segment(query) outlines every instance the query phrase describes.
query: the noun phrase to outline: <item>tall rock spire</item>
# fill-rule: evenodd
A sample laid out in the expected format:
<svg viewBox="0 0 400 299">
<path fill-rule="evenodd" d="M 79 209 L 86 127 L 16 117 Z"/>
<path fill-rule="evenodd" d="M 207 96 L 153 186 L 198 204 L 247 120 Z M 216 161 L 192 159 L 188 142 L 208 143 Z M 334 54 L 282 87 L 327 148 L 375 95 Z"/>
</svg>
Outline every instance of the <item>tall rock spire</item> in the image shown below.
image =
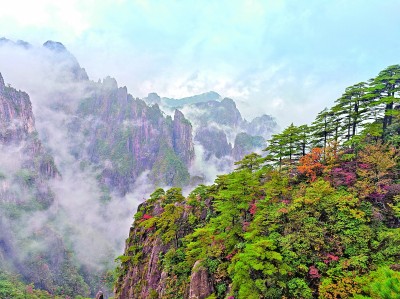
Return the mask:
<svg viewBox="0 0 400 299">
<path fill-rule="evenodd" d="M 0 94 L 2 94 L 4 92 L 5 86 L 4 80 L 1 73 L 0 74 Z"/>
</svg>

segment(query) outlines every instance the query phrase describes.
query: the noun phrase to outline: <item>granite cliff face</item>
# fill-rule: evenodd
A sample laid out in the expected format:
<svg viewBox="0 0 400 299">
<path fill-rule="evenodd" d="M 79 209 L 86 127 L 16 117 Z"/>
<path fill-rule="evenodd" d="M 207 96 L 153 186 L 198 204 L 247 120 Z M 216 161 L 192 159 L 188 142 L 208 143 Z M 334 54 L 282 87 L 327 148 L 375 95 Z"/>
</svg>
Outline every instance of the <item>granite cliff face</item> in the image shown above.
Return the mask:
<svg viewBox="0 0 400 299">
<path fill-rule="evenodd" d="M 254 136 L 261 136 L 266 140 L 270 138 L 272 134 L 276 132 L 277 130 L 277 124 L 275 120 L 272 116 L 266 115 L 261 115 L 263 116 L 256 117 L 252 120 L 250 122 L 246 121 L 244 121 L 243 127 L 245 131 L 248 134 Z"/>
<path fill-rule="evenodd" d="M 240 160 L 246 155 L 253 152 L 253 151 L 263 149 L 265 146 L 265 139 L 261 136 L 258 135 L 254 136 L 244 132 L 240 132 L 242 133 L 237 134 L 235 138 L 233 150 L 232 148 L 232 155 L 235 161 L 239 161 Z"/>
<path fill-rule="evenodd" d="M 66 281 L 72 277 L 64 272 L 68 267 L 69 272 L 77 273 L 77 269 L 73 263 L 63 240 L 50 224 L 37 224 L 38 216 L 56 205 L 54 192 L 51 187 L 53 181 L 62 179 L 51 155 L 42 145 L 37 132 L 30 99 L 26 93 L 5 85 L 2 75 L 0 74 L 0 215 L 0 269 L 10 269 L 20 274 L 24 280 L 34 283 L 36 287 L 54 292 L 57 287 L 66 287 Z M 87 284 L 75 282 L 75 286 L 83 293 L 87 293 Z"/>
<path fill-rule="evenodd" d="M 31 103 L 27 94 L 5 86 L 4 79 L 0 73 L 0 123 L 2 128 L 1 133 L 1 139 L 2 143 L 18 143 L 29 137 L 35 130 L 34 120 Z"/>
<path fill-rule="evenodd" d="M 197 129 L 195 134 L 194 140 L 201 144 L 205 150 L 204 158 L 207 162 L 213 155 L 218 159 L 223 157 L 231 155 L 232 147 L 230 143 L 228 143 L 227 137 L 224 131 L 220 129 L 214 127 L 208 127 L 204 126 Z"/>
<path fill-rule="evenodd" d="M 115 79 L 110 77 L 98 82 L 90 81 L 85 70 L 61 42 L 46 41 L 40 49 L 26 44 L 1 38 L 0 45 L 26 56 L 31 55 L 44 66 L 41 72 L 52 78 L 43 89 L 36 87 L 40 96 L 46 98 L 38 103 L 43 106 L 38 107 L 40 128 L 45 143 L 50 145 L 51 149 L 62 153 L 60 160 L 64 160 L 67 155 L 72 156 L 74 162 L 81 164 L 82 170 L 94 172 L 103 193 L 103 198 L 108 198 L 112 192 L 122 196 L 131 191 L 133 185 L 140 175 L 148 174 L 148 184 L 184 186 L 190 179 L 189 169 L 194 158 L 192 127 L 183 114 L 177 110 L 172 118 L 164 114 L 157 105 L 160 101 L 156 94 L 150 95 L 149 100 L 153 105 L 148 105 L 143 101 L 128 94 L 126 87 L 119 87 Z M 68 161 L 60 161 L 63 166 L 71 162 L 68 156 Z M 62 145 L 56 138 L 64 137 Z M 58 134 L 55 130 L 63 131 Z M 58 119 L 53 115 L 59 115 Z"/>
<path fill-rule="evenodd" d="M 55 166 L 52 156 L 43 148 L 36 131 L 34 117 L 32 111 L 32 106 L 29 97 L 25 92 L 19 91 L 11 87 L 5 86 L 2 75 L 0 73 L 0 150 L 2 153 L 2 162 L 0 166 L 0 170 L 2 185 L 0 200 L 3 202 L 10 201 L 24 201 L 25 196 L 21 196 L 21 192 L 26 192 L 30 194 L 39 202 L 44 205 L 49 205 L 52 201 L 52 195 L 47 183 L 47 180 L 55 178 L 59 176 L 58 170 Z M 13 187 L 11 182 L 17 182 L 20 191 Z"/>
<path fill-rule="evenodd" d="M 150 199 L 139 206 L 138 212 L 135 216 L 135 222 L 130 231 L 127 241 L 124 255 L 119 257 L 121 264 L 119 275 L 115 289 L 115 298 L 119 299 L 144 298 L 175 298 L 180 295 L 184 298 L 203 299 L 212 294 L 214 290 L 212 280 L 206 268 L 199 261 L 195 263 L 191 272 L 191 281 L 176 281 L 171 275 L 169 261 L 179 262 L 180 253 L 177 249 L 182 239 L 193 231 L 193 222 L 202 223 L 206 221 L 208 212 L 211 208 L 210 200 L 200 204 L 201 198 L 199 194 L 193 193 L 191 202 L 185 202 L 178 188 L 173 188 L 165 192 L 163 189 L 158 189 L 152 194 Z"/>
<path fill-rule="evenodd" d="M 77 159 L 86 159 L 101 170 L 101 183 L 105 184 L 111 191 L 117 191 L 122 195 L 126 194 L 137 179 L 143 172 L 148 171 L 153 174 L 149 179 L 155 183 L 165 185 L 176 185 L 181 186 L 188 183 L 189 179 L 188 168 L 194 158 L 194 152 L 192 138 L 192 129 L 191 125 L 180 111 L 176 110 L 173 120 L 170 116 L 165 117 L 157 104 L 149 106 L 142 100 L 133 97 L 127 93 L 126 87 L 118 87 L 117 82 L 111 78 L 105 78 L 103 82 L 94 84 L 90 87 L 91 96 L 83 100 L 77 110 L 77 116 L 71 124 L 71 139 L 77 131 L 85 136 L 84 143 L 77 145 Z"/>
</svg>

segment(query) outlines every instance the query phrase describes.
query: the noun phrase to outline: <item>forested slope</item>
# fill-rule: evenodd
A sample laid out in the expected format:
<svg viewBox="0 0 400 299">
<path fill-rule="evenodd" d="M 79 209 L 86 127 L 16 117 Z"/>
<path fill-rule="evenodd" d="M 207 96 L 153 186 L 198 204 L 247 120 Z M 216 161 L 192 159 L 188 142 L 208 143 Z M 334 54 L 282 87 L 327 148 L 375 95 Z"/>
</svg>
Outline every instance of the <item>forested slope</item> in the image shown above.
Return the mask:
<svg viewBox="0 0 400 299">
<path fill-rule="evenodd" d="M 232 173 L 219 176 L 211 186 L 200 185 L 185 199 L 177 188 L 167 190 L 157 189 L 146 202 L 139 207 L 127 241 L 125 253 L 119 259 L 121 263 L 115 288 L 116 298 L 394 298 L 398 298 L 400 291 L 400 205 L 399 148 L 400 117 L 399 113 L 400 65 L 394 65 L 385 69 L 367 83 L 360 83 L 348 88 L 333 108 L 323 110 L 311 126 L 290 126 L 269 141 L 265 158 L 253 153 L 236 163 L 237 167 Z"/>
</svg>

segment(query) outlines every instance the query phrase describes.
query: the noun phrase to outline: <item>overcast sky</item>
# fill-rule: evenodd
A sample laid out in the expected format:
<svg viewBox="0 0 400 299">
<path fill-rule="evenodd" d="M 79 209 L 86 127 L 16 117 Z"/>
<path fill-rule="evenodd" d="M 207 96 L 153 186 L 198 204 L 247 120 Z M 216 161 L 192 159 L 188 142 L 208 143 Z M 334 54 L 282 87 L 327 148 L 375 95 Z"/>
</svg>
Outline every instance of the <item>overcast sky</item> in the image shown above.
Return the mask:
<svg viewBox="0 0 400 299">
<path fill-rule="evenodd" d="M 275 116 L 283 127 L 290 123 L 301 124 L 311 121 L 317 113 L 340 96 L 346 87 L 373 77 L 386 66 L 400 63 L 400 0 L 348 0 L 326 1 L 322 0 L 224 1 L 173 1 L 49 0 L 0 0 L 0 35 L 13 40 L 21 39 L 39 46 L 47 40 L 60 41 L 74 54 L 93 80 L 110 76 L 115 77 L 120 85 L 126 85 L 130 93 L 138 97 L 144 97 L 151 91 L 167 97 L 182 97 L 213 90 L 225 96 L 235 99 L 247 118 L 265 113 Z"/>
</svg>

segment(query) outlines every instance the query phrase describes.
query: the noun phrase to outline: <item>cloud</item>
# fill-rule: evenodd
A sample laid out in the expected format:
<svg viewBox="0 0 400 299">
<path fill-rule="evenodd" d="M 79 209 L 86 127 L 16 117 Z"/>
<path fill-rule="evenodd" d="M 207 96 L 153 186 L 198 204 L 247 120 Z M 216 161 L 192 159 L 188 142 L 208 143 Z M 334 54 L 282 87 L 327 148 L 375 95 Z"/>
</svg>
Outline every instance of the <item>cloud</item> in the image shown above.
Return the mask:
<svg viewBox="0 0 400 299">
<path fill-rule="evenodd" d="M 204 161 L 205 154 L 205 150 L 203 146 L 195 141 L 194 147 L 195 153 L 195 159 L 189 171 L 192 176 L 200 176 L 203 180 L 203 184 L 210 185 L 214 183 L 215 178 L 219 175 L 232 171 L 233 167 L 233 161 L 232 157 L 228 156 L 222 157 L 218 160 L 213 154 L 208 161 Z M 191 190 L 186 190 L 187 195 Z"/>
<path fill-rule="evenodd" d="M 103 78 L 109 75 L 114 76 L 120 84 L 128 86 L 129 92 L 138 97 L 143 97 L 154 91 L 163 96 L 177 98 L 211 90 L 242 101 L 244 107 L 256 107 L 264 113 L 272 113 L 284 125 L 289 123 L 287 110 L 275 108 L 276 99 L 280 99 L 290 107 L 294 122 L 303 122 L 334 101 L 347 86 L 372 77 L 385 67 L 398 62 L 396 49 L 400 46 L 399 32 L 391 29 L 400 26 L 396 13 L 398 3 L 394 0 L 384 1 L 348 1 L 295 3 L 291 1 L 223 1 L 203 3 L 196 1 L 60 1 L 41 0 L 33 5 L 18 1 L 16 5 L 7 3 L 0 13 L 0 29 L 5 34 L 10 33 L 11 37 L 37 42 L 54 39 L 64 42 L 85 66 L 91 78 Z M 253 110 L 245 108 L 245 118 L 250 118 Z M 28 6 L 29 14 L 25 16 L 20 7 Z M 312 82 L 305 82 L 304 78 L 312 78 Z"/>
<path fill-rule="evenodd" d="M 44 30 L 48 32 L 55 31 L 59 34 L 61 33 L 63 37 L 68 39 L 72 36 L 78 36 L 90 28 L 90 25 L 87 18 L 87 13 L 81 9 L 80 1 L 56 1 L 46 0 L 30 1 L 18 0 L 11 2 L 1 0 L 0 4 L 2 8 L 0 11 L 0 24 L 3 25 L 7 23 L 16 25 L 20 30 L 30 32 Z"/>
</svg>

